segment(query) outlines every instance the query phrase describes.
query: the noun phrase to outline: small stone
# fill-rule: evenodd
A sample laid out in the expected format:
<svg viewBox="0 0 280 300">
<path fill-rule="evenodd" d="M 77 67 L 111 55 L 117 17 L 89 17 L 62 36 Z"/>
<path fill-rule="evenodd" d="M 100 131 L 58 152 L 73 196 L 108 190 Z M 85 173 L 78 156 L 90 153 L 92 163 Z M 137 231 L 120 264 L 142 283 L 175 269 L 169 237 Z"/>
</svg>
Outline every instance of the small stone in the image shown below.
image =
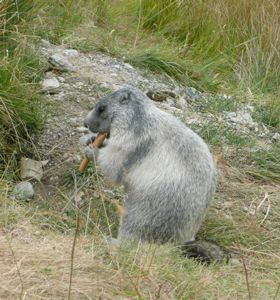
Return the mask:
<svg viewBox="0 0 280 300">
<path fill-rule="evenodd" d="M 51 65 L 52 65 L 56 68 L 62 71 L 71 72 L 75 71 L 76 69 L 65 57 L 59 54 L 55 54 L 51 56 L 50 56 L 48 60 Z"/>
<path fill-rule="evenodd" d="M 202 93 L 194 88 L 192 87 L 188 87 L 185 91 L 187 97 L 192 100 L 196 100 L 200 98 L 201 98 Z"/>
<path fill-rule="evenodd" d="M 82 126 L 80 127 L 78 127 L 77 130 L 78 132 L 83 133 L 88 133 L 88 129 L 86 127 Z"/>
<path fill-rule="evenodd" d="M 45 77 L 46 79 L 50 79 L 54 77 L 54 73 L 50 71 L 49 71 L 45 73 Z"/>
<path fill-rule="evenodd" d="M 275 133 L 272 137 L 272 141 L 279 141 L 280 139 L 280 134 L 279 133 Z"/>
<path fill-rule="evenodd" d="M 132 70 L 135 68 L 133 66 L 128 63 L 124 63 L 124 66 L 128 69 Z"/>
<path fill-rule="evenodd" d="M 78 82 L 75 84 L 77 87 L 81 87 L 84 86 L 84 83 L 82 82 Z"/>
<path fill-rule="evenodd" d="M 175 98 L 176 96 L 176 94 L 170 91 L 155 91 L 149 90 L 146 94 L 149 98 L 155 101 L 160 102 L 166 101 L 168 97 Z"/>
<path fill-rule="evenodd" d="M 228 115 L 227 116 L 229 119 L 234 118 L 237 116 L 236 112 L 230 112 L 226 114 Z"/>
<path fill-rule="evenodd" d="M 263 124 L 262 123 L 262 128 L 264 132 L 264 136 L 266 133 L 266 135 L 270 133 L 269 129 Z"/>
<path fill-rule="evenodd" d="M 20 200 L 28 200 L 34 197 L 34 191 L 33 186 L 31 183 L 27 181 L 24 181 L 17 184 L 14 189 L 13 194 L 15 198 L 15 199 Z"/>
<path fill-rule="evenodd" d="M 48 160 L 44 161 L 38 161 L 31 159 L 22 157 L 20 163 L 20 175 L 21 179 L 36 179 L 39 181 L 40 181 L 43 175 L 43 166 L 45 166 L 48 162 Z"/>
<path fill-rule="evenodd" d="M 187 104 L 184 98 L 182 97 L 177 98 L 179 99 L 175 99 L 175 101 L 174 106 L 179 109 L 183 110 L 187 105 Z"/>
<path fill-rule="evenodd" d="M 252 112 L 251 113 L 255 111 L 255 107 L 249 104 L 248 104 L 244 106 L 244 110 L 248 112 Z"/>
<path fill-rule="evenodd" d="M 59 75 L 58 79 L 61 83 L 65 82 L 65 78 L 64 78 L 60 76 Z"/>
<path fill-rule="evenodd" d="M 48 48 L 52 46 L 49 41 L 48 41 L 44 39 L 42 39 L 41 42 L 43 47 Z"/>
<path fill-rule="evenodd" d="M 81 155 L 77 154 L 73 156 L 73 161 L 77 163 L 78 162 L 80 162 L 82 158 Z"/>
<path fill-rule="evenodd" d="M 115 69 L 120 70 L 121 68 L 122 67 L 118 64 L 117 64 L 113 66 Z"/>
<path fill-rule="evenodd" d="M 42 80 L 44 81 L 42 83 L 43 90 L 48 91 L 52 91 L 59 88 L 60 84 L 58 80 L 54 77 L 51 78 Z"/>
<path fill-rule="evenodd" d="M 253 120 L 250 114 L 251 113 L 239 111 L 237 112 L 230 112 L 226 114 L 227 118 L 233 123 L 235 123 L 241 125 L 246 126 L 251 129 L 255 129 L 256 125 L 257 125 Z"/>
<path fill-rule="evenodd" d="M 79 56 L 79 52 L 77 50 L 73 49 L 67 49 L 63 51 L 63 55 L 64 54 L 67 56 L 71 57 L 75 57 Z"/>
<path fill-rule="evenodd" d="M 231 258 L 229 261 L 232 266 L 242 266 L 242 262 L 240 262 L 240 260 L 236 258 Z"/>
</svg>

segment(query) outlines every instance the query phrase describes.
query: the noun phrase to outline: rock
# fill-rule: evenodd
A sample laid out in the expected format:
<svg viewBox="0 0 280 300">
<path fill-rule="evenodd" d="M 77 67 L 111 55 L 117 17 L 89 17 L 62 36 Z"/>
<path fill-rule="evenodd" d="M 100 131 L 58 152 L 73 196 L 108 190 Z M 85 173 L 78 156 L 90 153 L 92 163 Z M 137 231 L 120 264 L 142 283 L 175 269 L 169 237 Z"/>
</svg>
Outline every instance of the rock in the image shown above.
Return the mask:
<svg viewBox="0 0 280 300">
<path fill-rule="evenodd" d="M 26 181 L 24 181 L 19 183 L 18 183 L 15 187 L 13 191 L 13 196 L 14 194 L 15 199 L 20 200 L 28 200 L 34 197 L 34 191 L 33 186 L 30 182 Z"/>
<path fill-rule="evenodd" d="M 47 48 L 51 47 L 51 43 L 48 41 L 44 39 L 42 39 L 41 42 L 42 46 L 46 48 Z"/>
<path fill-rule="evenodd" d="M 55 74 L 51 71 L 49 71 L 44 74 L 45 79 L 49 79 L 53 78 Z"/>
<path fill-rule="evenodd" d="M 43 166 L 44 166 L 48 163 L 48 159 L 47 161 L 38 161 L 31 159 L 22 157 L 20 163 L 20 175 L 21 179 L 35 179 L 39 181 L 40 181 L 43 175 Z"/>
<path fill-rule="evenodd" d="M 73 49 L 67 49 L 63 51 L 63 55 L 64 54 L 67 56 L 71 57 L 75 57 L 79 56 L 79 52 L 77 50 Z"/>
<path fill-rule="evenodd" d="M 232 119 L 237 117 L 237 113 L 235 112 L 229 112 L 228 114 L 227 112 L 227 117 L 228 119 Z"/>
<path fill-rule="evenodd" d="M 58 79 L 61 83 L 65 82 L 65 78 L 60 76 L 59 75 Z"/>
<path fill-rule="evenodd" d="M 194 88 L 193 87 L 189 87 L 187 88 L 186 88 L 185 92 L 188 99 L 193 100 L 197 100 L 197 99 L 201 98 L 202 93 Z"/>
<path fill-rule="evenodd" d="M 255 111 L 255 107 L 249 104 L 245 105 L 244 106 L 244 111 L 248 112 L 252 112 L 251 113 Z"/>
<path fill-rule="evenodd" d="M 166 101 L 168 97 L 176 98 L 176 94 L 170 91 L 155 91 L 149 90 L 146 94 L 149 98 L 155 101 L 161 102 Z"/>
<path fill-rule="evenodd" d="M 81 133 L 88 133 L 89 130 L 85 127 L 81 126 L 77 128 L 77 131 Z"/>
<path fill-rule="evenodd" d="M 115 64 L 113 67 L 118 70 L 122 69 L 121 68 L 121 65 L 119 64 Z"/>
<path fill-rule="evenodd" d="M 256 123 L 253 120 L 250 114 L 251 113 L 239 111 L 237 112 L 230 112 L 226 115 L 230 122 L 238 124 L 245 126 L 246 126 L 252 129 L 256 127 Z"/>
<path fill-rule="evenodd" d="M 42 85 L 44 91 L 48 91 L 50 92 L 54 91 L 58 89 L 60 85 L 59 81 L 55 78 L 57 77 L 51 77 L 53 78 L 45 79 L 43 80 Z"/>
<path fill-rule="evenodd" d="M 263 124 L 262 123 L 263 135 L 266 135 L 270 133 L 269 129 Z"/>
<path fill-rule="evenodd" d="M 133 66 L 128 63 L 124 63 L 124 66 L 128 69 L 132 70 L 135 68 Z"/>
<path fill-rule="evenodd" d="M 84 83 L 79 81 L 80 82 L 78 82 L 74 85 L 79 88 L 83 87 L 84 85 Z"/>
<path fill-rule="evenodd" d="M 187 104 L 184 98 L 182 97 L 177 98 L 179 99 L 175 99 L 175 101 L 174 106 L 179 109 L 184 110 L 182 109 L 186 108 Z"/>
<path fill-rule="evenodd" d="M 60 71 L 71 72 L 75 71 L 76 69 L 63 55 L 57 54 L 52 54 L 54 55 L 50 56 L 48 60 L 50 64 L 54 66 L 56 68 L 60 70 Z"/>
<path fill-rule="evenodd" d="M 237 267 L 242 266 L 242 262 L 237 258 L 231 258 L 229 261 L 229 263 L 233 266 L 239 266 Z"/>
<path fill-rule="evenodd" d="M 272 141 L 276 142 L 274 141 L 280 141 L 280 134 L 279 133 L 275 133 L 272 137 Z"/>
</svg>

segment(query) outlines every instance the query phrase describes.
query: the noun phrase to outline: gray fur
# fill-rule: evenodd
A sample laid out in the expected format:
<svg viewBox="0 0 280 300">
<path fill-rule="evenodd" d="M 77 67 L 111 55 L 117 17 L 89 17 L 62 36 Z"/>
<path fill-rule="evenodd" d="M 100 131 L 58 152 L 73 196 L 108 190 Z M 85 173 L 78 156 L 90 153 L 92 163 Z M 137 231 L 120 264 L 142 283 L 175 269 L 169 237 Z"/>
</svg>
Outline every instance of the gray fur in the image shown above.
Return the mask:
<svg viewBox="0 0 280 300">
<path fill-rule="evenodd" d="M 85 125 L 94 132 L 104 131 L 111 134 L 106 143 L 106 146 L 98 150 L 97 161 L 106 175 L 116 183 L 124 184 L 127 189 L 128 197 L 125 203 L 125 214 L 123 222 L 120 227 L 118 238 L 122 240 L 142 240 L 162 242 L 170 241 L 180 244 L 194 240 L 195 236 L 201 225 L 209 203 L 214 194 L 216 183 L 216 172 L 212 156 L 205 142 L 195 133 L 174 117 L 158 109 L 149 98 L 137 89 L 125 88 L 111 94 L 99 101 L 94 109 L 85 120 Z M 101 112 L 97 111 L 102 106 Z"/>
</svg>

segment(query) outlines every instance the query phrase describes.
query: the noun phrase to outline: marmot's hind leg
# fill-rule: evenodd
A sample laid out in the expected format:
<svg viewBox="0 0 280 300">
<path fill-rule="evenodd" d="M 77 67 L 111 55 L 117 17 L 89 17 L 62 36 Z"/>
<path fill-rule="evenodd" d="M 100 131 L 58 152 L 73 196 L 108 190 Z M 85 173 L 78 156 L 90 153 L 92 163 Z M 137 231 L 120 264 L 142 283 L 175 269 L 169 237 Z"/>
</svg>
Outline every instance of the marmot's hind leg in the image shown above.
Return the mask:
<svg viewBox="0 0 280 300">
<path fill-rule="evenodd" d="M 217 262 L 220 263 L 224 261 L 227 262 L 229 258 L 229 254 L 220 246 L 213 242 L 200 240 L 195 240 L 197 241 L 191 241 L 186 243 L 181 247 L 183 255 L 189 258 L 192 258 L 199 261 L 200 262 L 204 263 L 209 264 L 213 262 Z"/>
</svg>

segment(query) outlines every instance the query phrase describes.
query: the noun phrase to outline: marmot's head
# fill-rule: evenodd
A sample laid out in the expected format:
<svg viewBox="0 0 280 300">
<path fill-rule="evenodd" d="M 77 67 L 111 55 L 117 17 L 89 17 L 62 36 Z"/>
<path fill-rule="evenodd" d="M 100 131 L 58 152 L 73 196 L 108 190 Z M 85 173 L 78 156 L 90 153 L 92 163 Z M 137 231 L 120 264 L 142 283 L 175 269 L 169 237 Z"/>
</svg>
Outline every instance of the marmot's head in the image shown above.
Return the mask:
<svg viewBox="0 0 280 300">
<path fill-rule="evenodd" d="M 135 132 L 140 131 L 142 126 L 145 121 L 146 109 L 147 104 L 151 101 L 142 93 L 136 89 L 124 88 L 106 96 L 96 103 L 95 107 L 88 115 L 84 121 L 84 126 L 94 133 L 100 132 L 109 134 L 113 129 L 120 130 L 132 130 Z"/>
</svg>

